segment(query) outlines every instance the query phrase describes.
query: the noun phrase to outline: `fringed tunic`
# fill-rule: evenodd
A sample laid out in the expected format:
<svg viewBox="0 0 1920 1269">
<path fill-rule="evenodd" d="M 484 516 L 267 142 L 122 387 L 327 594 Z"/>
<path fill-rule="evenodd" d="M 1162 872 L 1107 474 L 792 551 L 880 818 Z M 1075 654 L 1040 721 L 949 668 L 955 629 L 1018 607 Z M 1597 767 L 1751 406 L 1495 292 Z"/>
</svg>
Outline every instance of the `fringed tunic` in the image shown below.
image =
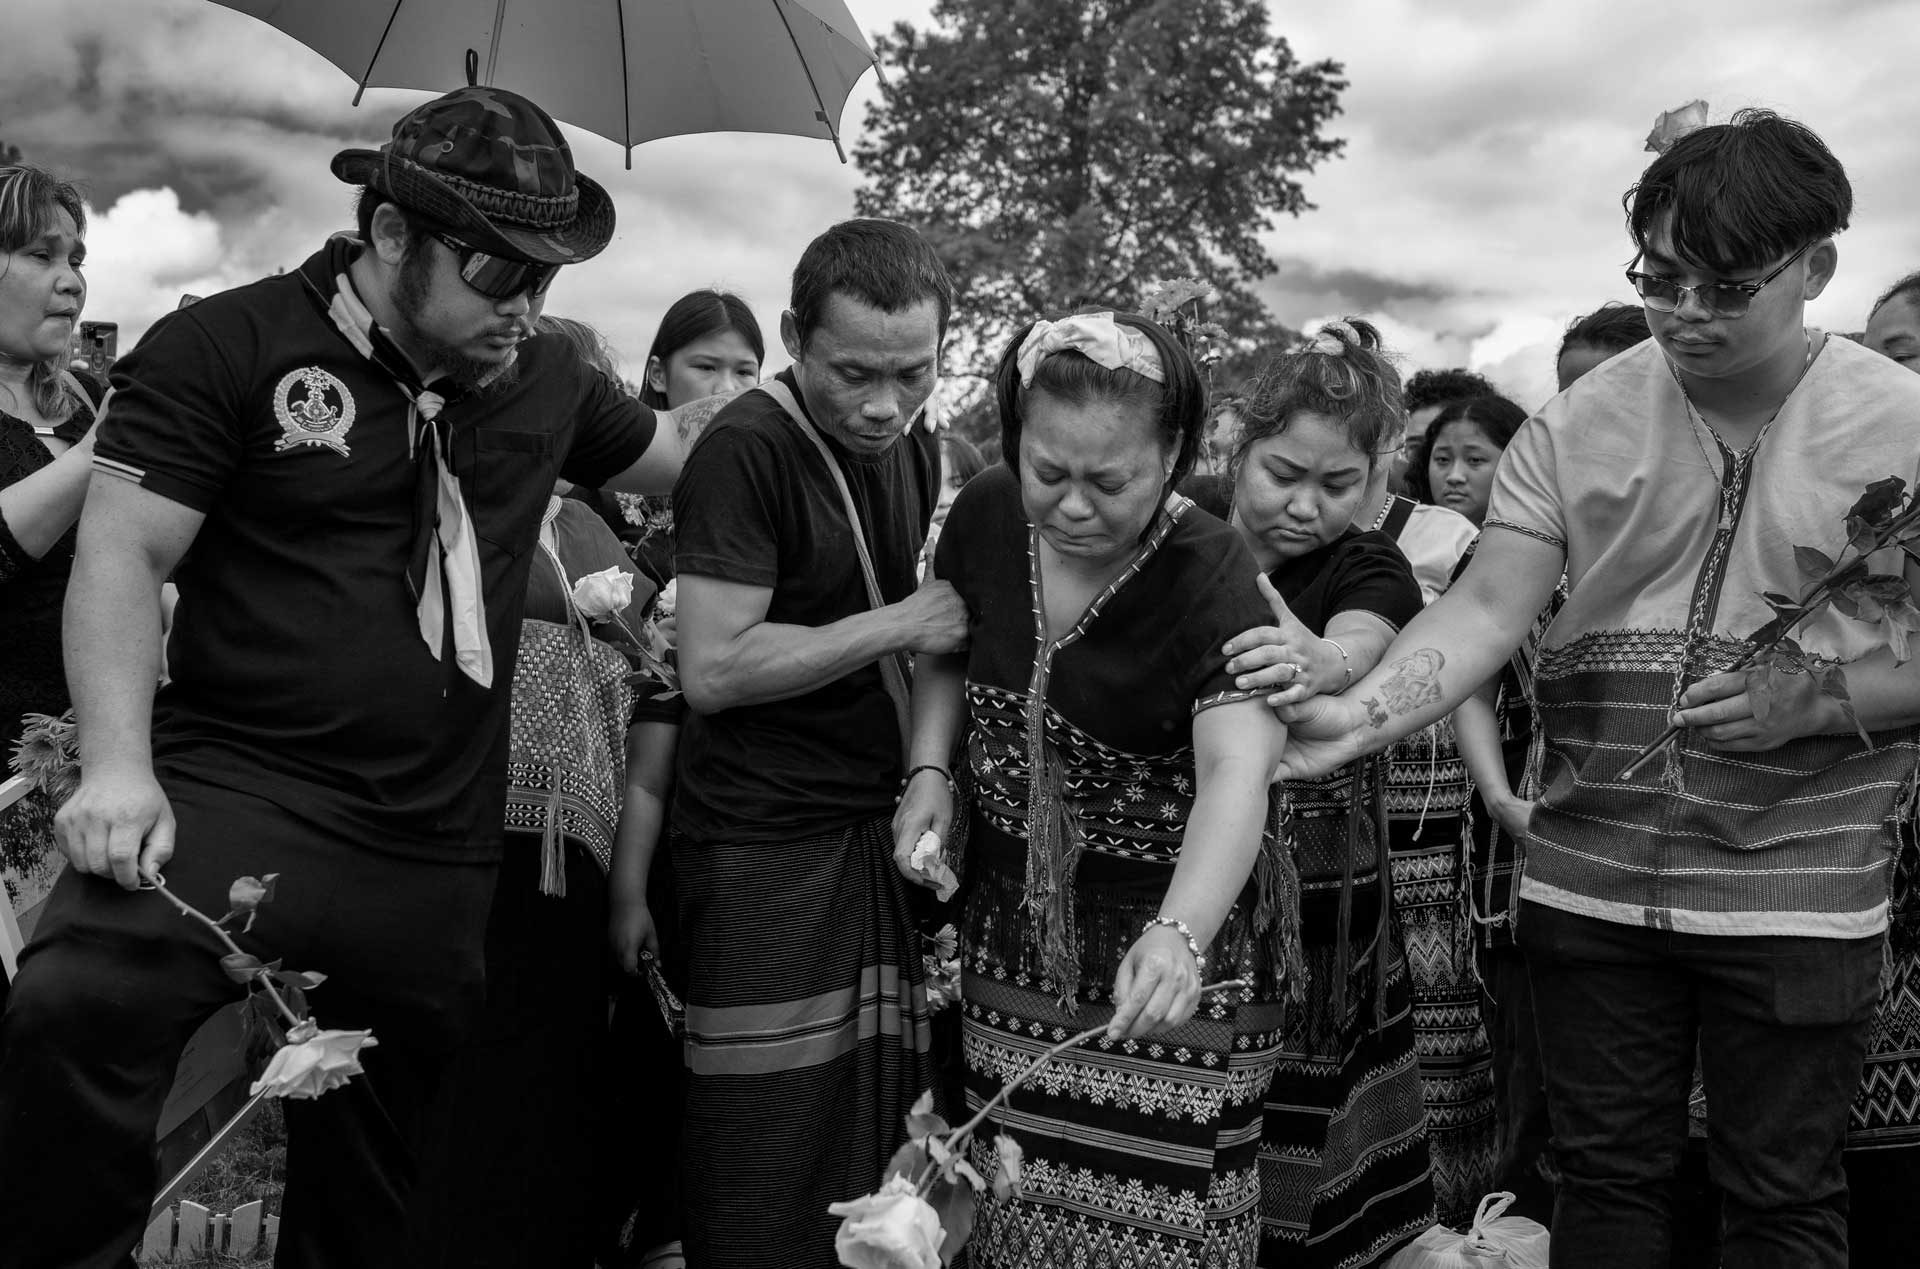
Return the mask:
<svg viewBox="0 0 1920 1269">
<path fill-rule="evenodd" d="M 1069 633 L 1047 638 L 1036 535 L 1024 518 L 1015 477 L 1002 467 L 974 479 L 954 502 L 936 554 L 935 573 L 955 586 L 973 613 L 967 675 L 974 819 L 967 860 L 972 891 L 962 936 L 964 1039 L 969 1109 L 975 1111 L 1049 1046 L 1112 1016 L 1111 989 L 1120 960 L 1158 910 L 1173 872 L 1197 788 L 1191 719 L 1200 710 L 1254 696 L 1234 689 L 1221 645 L 1269 617 L 1252 583 L 1257 568 L 1232 530 L 1179 496 L 1169 498 L 1127 569 L 1098 596 Z M 1284 1022 L 1282 928 L 1296 903 L 1270 834 L 1261 864 L 1210 947 L 1207 980 L 1248 979 L 1251 990 L 1208 997 L 1192 1020 L 1161 1036 L 1085 1044 L 1052 1063 L 976 1134 L 976 1166 L 990 1175 L 993 1134 L 1009 1132 L 1024 1147 L 1023 1198 L 983 1197 L 968 1251 L 975 1269 L 1058 1264 L 1103 1269 L 1244 1269 L 1254 1264 L 1258 1235 L 1260 1113 Z M 1065 830 L 1060 853 L 1048 851 L 1053 834 L 1033 829 L 1050 818 Z"/>
</svg>

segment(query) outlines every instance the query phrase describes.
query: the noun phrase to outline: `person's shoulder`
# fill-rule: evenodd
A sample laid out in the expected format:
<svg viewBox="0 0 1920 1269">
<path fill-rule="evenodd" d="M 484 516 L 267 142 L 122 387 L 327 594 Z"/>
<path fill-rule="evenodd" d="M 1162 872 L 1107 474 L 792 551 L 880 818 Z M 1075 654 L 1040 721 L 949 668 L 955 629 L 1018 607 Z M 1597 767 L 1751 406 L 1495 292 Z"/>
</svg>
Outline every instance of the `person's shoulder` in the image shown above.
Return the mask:
<svg viewBox="0 0 1920 1269">
<path fill-rule="evenodd" d="M 1553 396 L 1530 416 L 1529 425 L 1538 425 L 1558 434 L 1590 434 L 1596 429 L 1595 414 L 1618 416 L 1618 422 L 1604 426 L 1614 431 L 1647 419 L 1646 400 L 1649 392 L 1673 381 L 1664 353 L 1650 337 L 1608 359 Z"/>
<path fill-rule="evenodd" d="M 778 402 L 757 387 L 747 389 L 721 406 L 695 441 L 689 454 L 689 462 L 704 454 L 709 462 L 723 454 L 736 455 L 752 454 L 783 458 L 800 452 L 799 444 L 803 439 Z"/>
<path fill-rule="evenodd" d="M 1920 376 L 1887 357 L 1847 338 L 1835 335 L 1827 338 L 1815 364 L 1829 381 L 1848 390 L 1850 394 L 1881 401 L 1908 416 L 1909 423 L 1920 427 Z"/>
<path fill-rule="evenodd" d="M 1409 577 L 1413 575 L 1405 554 L 1392 536 L 1380 530 L 1355 530 L 1343 534 L 1333 545 L 1332 562 L 1337 566 L 1352 566 L 1362 564 L 1379 564 L 1405 571 Z M 1456 513 L 1446 512 L 1463 521 Z"/>
<path fill-rule="evenodd" d="M 1415 501 L 1403 537 L 1415 535 L 1428 540 L 1457 541 L 1463 549 L 1477 537 L 1479 530 L 1470 519 L 1449 509 Z M 1365 535 L 1385 537 L 1384 533 Z"/>
<path fill-rule="evenodd" d="M 1188 498 L 1162 549 L 1175 554 L 1186 566 L 1220 574 L 1245 574 L 1250 577 L 1258 568 L 1239 531 L 1227 522 Z"/>
<path fill-rule="evenodd" d="M 163 317 L 161 323 L 177 320 L 213 331 L 221 331 L 238 326 L 281 325 L 297 313 L 303 315 L 315 306 L 305 294 L 306 284 L 297 270 L 260 278 L 199 299 Z"/>
<path fill-rule="evenodd" d="M 1196 505 L 1210 514 L 1223 520 L 1230 516 L 1233 492 L 1232 481 L 1223 473 L 1191 473 L 1177 485 L 1178 492 L 1192 500 Z"/>
<path fill-rule="evenodd" d="M 1018 478 L 1002 463 L 985 469 L 966 482 L 951 502 L 942 533 L 957 529 L 967 533 L 989 518 L 1005 518 L 1009 511 L 1023 516 L 1020 500 Z"/>
</svg>

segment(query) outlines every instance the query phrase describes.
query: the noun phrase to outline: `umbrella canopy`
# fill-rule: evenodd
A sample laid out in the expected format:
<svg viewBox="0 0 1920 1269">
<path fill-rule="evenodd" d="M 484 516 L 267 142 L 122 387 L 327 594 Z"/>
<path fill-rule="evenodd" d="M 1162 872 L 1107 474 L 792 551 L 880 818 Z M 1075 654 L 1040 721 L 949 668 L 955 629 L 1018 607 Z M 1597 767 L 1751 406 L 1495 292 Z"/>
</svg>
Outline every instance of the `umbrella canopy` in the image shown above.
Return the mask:
<svg viewBox="0 0 1920 1269">
<path fill-rule="evenodd" d="M 328 59 L 365 87 L 390 87 L 448 91 L 468 84 L 467 51 L 474 50 L 477 82 L 517 91 L 557 117 L 624 145 L 630 168 L 632 147 L 653 138 L 716 131 L 764 132 L 829 138 L 845 162 L 836 123 L 857 80 L 877 60 L 842 0 L 330 0 L 214 0 L 266 22 Z"/>
</svg>

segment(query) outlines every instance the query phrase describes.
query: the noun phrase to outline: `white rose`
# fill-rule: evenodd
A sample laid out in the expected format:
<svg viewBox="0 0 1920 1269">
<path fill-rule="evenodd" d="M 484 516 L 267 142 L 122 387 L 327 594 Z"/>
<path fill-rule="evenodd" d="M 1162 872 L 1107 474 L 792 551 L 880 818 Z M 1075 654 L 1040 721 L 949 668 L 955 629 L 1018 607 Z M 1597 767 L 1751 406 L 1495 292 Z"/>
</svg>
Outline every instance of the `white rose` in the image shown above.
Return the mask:
<svg viewBox="0 0 1920 1269">
<path fill-rule="evenodd" d="M 945 861 L 942 852 L 942 841 L 937 833 L 927 830 L 916 842 L 909 859 L 909 865 L 915 872 L 933 882 L 936 888 L 936 901 L 943 902 L 949 900 L 957 891 L 959 882 L 957 876 Z"/>
<path fill-rule="evenodd" d="M 576 608 L 589 620 L 602 620 L 617 612 L 623 611 L 631 603 L 633 578 L 616 565 L 599 572 L 583 576 L 574 584 L 571 597 Z"/>
<path fill-rule="evenodd" d="M 677 603 L 677 577 L 669 580 L 659 592 L 655 604 L 655 612 L 661 618 L 675 615 Z"/>
<path fill-rule="evenodd" d="M 287 1043 L 276 1051 L 261 1078 L 250 1086 L 250 1096 L 266 1091 L 268 1096 L 312 1099 L 346 1084 L 352 1076 L 364 1073 L 357 1054 L 364 1048 L 378 1045 L 370 1031 L 319 1031 L 309 1019 L 289 1032 Z"/>
<path fill-rule="evenodd" d="M 830 1204 L 828 1213 L 844 1218 L 834 1240 L 839 1263 L 849 1269 L 941 1269 L 940 1248 L 945 1236 L 935 1209 L 916 1193 L 913 1181 L 898 1174 L 888 1179 L 878 1192 L 852 1201 Z"/>
<path fill-rule="evenodd" d="M 1703 100 L 1695 99 L 1673 110 L 1662 112 L 1648 136 L 1644 147 L 1647 152 L 1664 153 L 1674 144 L 1686 135 L 1708 125 L 1708 104 Z"/>
</svg>

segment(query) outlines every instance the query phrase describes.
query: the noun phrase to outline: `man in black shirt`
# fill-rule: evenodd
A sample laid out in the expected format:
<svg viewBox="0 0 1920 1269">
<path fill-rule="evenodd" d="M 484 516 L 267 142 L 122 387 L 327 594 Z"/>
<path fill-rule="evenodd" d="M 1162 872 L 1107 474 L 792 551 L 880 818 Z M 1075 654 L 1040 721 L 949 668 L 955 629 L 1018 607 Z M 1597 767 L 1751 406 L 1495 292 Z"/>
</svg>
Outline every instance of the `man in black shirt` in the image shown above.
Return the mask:
<svg viewBox="0 0 1920 1269">
<path fill-rule="evenodd" d="M 793 369 L 728 404 L 695 445 L 674 495 L 681 684 L 693 713 L 682 734 L 671 838 L 688 960 L 689 1092 L 685 1126 L 689 1261 L 716 1269 L 834 1265 L 833 1220 L 825 1206 L 870 1191 L 899 1142 L 904 1112 L 934 1081 L 920 946 L 892 854 L 891 816 L 903 769 L 904 653 L 957 651 L 966 641 L 966 609 L 945 581 L 915 589 L 916 563 L 939 490 L 937 442 L 913 420 L 931 392 L 953 291 L 939 260 L 914 230 L 891 222 L 861 219 L 834 226 L 810 245 L 794 273 L 792 303 L 780 326 Z"/>
<path fill-rule="evenodd" d="M 67 605 L 66 652 L 82 737 L 84 780 L 57 823 L 74 868 L 56 886 L 0 1025 L 0 1223 L 9 1267 L 124 1265 L 155 1191 L 152 1139 L 175 1062 L 200 1020 L 242 992 L 218 965 L 219 944 L 144 886 L 156 882 L 216 916 L 236 876 L 280 874 L 279 894 L 238 942 L 258 958 L 328 975 L 313 1001 L 330 1027 L 374 1030 L 363 1076 L 317 1100 L 287 1102 L 290 1151 L 278 1264 L 362 1267 L 405 1263 L 403 1210 L 441 1067 L 482 991 L 482 940 L 503 822 L 508 691 L 540 516 L 557 477 L 642 492 L 668 489 L 681 463 L 676 433 L 554 337 L 529 337 L 553 274 L 605 247 L 615 219 L 607 192 L 577 172 L 560 130 L 534 103 L 500 90 L 468 87 L 407 114 L 382 149 L 343 151 L 332 170 L 361 191 L 359 239 L 336 238 L 297 270 L 212 297 L 162 319 L 115 369 Z M 158 587 L 171 574 L 181 583 L 167 687 L 156 696 Z"/>
</svg>

